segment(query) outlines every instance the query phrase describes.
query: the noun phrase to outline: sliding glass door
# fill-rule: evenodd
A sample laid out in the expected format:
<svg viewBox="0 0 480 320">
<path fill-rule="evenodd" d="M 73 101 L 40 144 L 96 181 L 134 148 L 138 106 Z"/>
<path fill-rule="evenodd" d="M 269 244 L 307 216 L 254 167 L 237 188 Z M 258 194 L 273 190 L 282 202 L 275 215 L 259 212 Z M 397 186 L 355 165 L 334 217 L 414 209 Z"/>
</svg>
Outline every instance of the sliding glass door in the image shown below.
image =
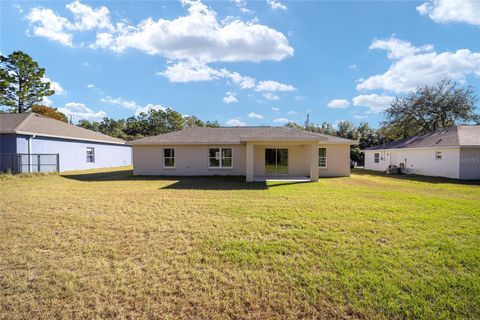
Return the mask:
<svg viewBox="0 0 480 320">
<path fill-rule="evenodd" d="M 266 148 L 265 151 L 265 174 L 288 174 L 288 149 Z"/>
</svg>

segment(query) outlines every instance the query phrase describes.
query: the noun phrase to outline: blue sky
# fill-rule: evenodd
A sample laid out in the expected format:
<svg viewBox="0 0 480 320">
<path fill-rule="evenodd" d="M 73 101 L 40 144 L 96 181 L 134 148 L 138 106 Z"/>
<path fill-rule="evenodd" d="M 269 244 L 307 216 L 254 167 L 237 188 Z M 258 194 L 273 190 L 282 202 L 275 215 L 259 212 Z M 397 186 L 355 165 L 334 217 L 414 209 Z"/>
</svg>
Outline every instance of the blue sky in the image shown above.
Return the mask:
<svg viewBox="0 0 480 320">
<path fill-rule="evenodd" d="M 365 121 L 376 127 L 382 119 L 381 112 L 394 96 L 402 95 L 421 84 L 436 82 L 446 77 L 475 86 L 475 92 L 480 96 L 480 0 L 398 1 L 224 1 L 204 2 L 184 0 L 180 1 L 33 2 L 1 1 L 1 53 L 5 55 L 17 50 L 25 51 L 47 70 L 46 77 L 53 82 L 57 94 L 44 101 L 76 119 L 100 120 L 103 116 L 125 118 L 148 108 L 172 108 L 184 114 L 197 116 L 204 120 L 217 120 L 223 125 L 283 125 L 287 120 L 303 123 L 308 112 L 312 122 Z"/>
</svg>

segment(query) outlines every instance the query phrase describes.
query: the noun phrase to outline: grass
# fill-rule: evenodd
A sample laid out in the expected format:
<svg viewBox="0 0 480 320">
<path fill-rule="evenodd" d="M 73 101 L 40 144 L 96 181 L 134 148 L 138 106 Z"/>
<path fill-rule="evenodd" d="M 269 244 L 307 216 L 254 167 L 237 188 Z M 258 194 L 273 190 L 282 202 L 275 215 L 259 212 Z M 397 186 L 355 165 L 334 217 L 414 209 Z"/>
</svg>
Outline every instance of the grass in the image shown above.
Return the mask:
<svg viewBox="0 0 480 320">
<path fill-rule="evenodd" d="M 424 319 L 480 319 L 480 186 L 459 184 L 448 180 L 410 177 L 402 178 L 357 171 L 348 178 L 321 179 L 319 183 L 295 183 L 245 184 L 238 178 L 197 178 L 165 179 L 132 177 L 131 172 L 117 168 L 103 171 L 77 172 L 62 175 L 0 176 L 0 319 L 69 318 L 258 319 L 340 318 L 397 319 L 413 318 Z"/>
</svg>

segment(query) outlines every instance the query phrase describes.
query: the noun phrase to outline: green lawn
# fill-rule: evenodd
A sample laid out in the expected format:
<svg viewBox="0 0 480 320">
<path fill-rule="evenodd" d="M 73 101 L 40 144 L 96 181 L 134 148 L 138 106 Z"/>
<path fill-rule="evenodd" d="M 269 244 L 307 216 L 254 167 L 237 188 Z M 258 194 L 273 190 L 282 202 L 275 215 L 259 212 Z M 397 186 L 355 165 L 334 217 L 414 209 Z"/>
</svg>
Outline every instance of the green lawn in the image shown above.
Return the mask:
<svg viewBox="0 0 480 320">
<path fill-rule="evenodd" d="M 0 176 L 0 319 L 69 318 L 259 319 L 338 318 L 398 319 L 413 318 L 433 319 L 480 318 L 480 185 L 459 185 L 453 181 L 436 179 L 391 177 L 358 171 L 348 178 L 321 179 L 319 183 L 297 183 L 247 184 L 236 178 L 199 178 L 165 179 L 133 177 L 130 171 L 79 172 L 66 175 L 30 176 Z"/>
</svg>

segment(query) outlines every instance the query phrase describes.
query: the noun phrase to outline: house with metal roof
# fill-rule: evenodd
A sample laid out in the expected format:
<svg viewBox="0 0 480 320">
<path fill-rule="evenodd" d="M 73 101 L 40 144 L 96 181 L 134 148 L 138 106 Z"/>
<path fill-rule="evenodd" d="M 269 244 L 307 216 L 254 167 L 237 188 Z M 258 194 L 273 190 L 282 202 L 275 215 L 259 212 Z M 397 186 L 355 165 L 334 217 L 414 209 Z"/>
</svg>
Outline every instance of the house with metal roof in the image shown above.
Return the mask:
<svg viewBox="0 0 480 320">
<path fill-rule="evenodd" d="M 468 180 L 473 179 L 480 179 L 480 126 L 453 126 L 434 132 L 416 136 L 397 141 L 395 141 L 363 150 L 365 157 L 365 169 L 380 171 L 386 171 L 390 165 L 404 168 L 406 173 L 430 176 L 446 177 L 448 178 Z"/>
<path fill-rule="evenodd" d="M 131 146 L 127 145 L 125 141 L 70 124 L 33 113 L 24 113 L 18 114 L 0 113 L 0 170 L 14 172 L 42 172 L 78 170 L 131 165 Z"/>
<path fill-rule="evenodd" d="M 132 141 L 134 174 L 139 175 L 192 176 L 225 175 L 245 176 L 247 181 L 252 181 L 270 179 L 307 179 L 313 181 L 318 181 L 319 177 L 350 176 L 350 147 L 355 141 L 288 127 L 222 127 L 216 128 L 194 127 L 183 130 L 154 136 Z"/>
</svg>

